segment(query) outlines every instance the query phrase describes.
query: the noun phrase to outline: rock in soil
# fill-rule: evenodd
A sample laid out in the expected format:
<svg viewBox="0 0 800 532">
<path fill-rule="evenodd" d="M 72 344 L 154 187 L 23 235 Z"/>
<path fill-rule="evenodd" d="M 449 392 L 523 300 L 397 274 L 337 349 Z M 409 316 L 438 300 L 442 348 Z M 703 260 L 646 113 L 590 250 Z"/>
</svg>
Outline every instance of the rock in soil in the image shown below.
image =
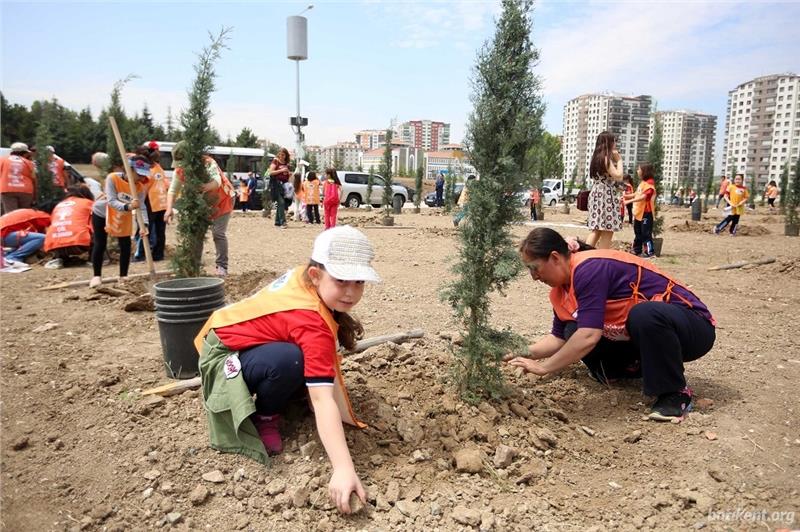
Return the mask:
<svg viewBox="0 0 800 532">
<path fill-rule="evenodd" d="M 213 470 L 202 475 L 203 480 L 213 483 L 221 483 L 225 481 L 223 474 L 218 470 Z"/>
<path fill-rule="evenodd" d="M 463 506 L 455 506 L 451 515 L 452 519 L 461 524 L 471 526 L 476 526 L 480 524 L 481 520 L 481 515 L 478 510 L 470 509 Z"/>
<path fill-rule="evenodd" d="M 462 449 L 454 453 L 454 457 L 456 465 L 456 471 L 470 473 L 480 473 L 483 469 L 482 457 L 483 453 L 478 449 Z"/>
<path fill-rule="evenodd" d="M 192 504 L 196 506 L 202 504 L 207 498 L 209 494 L 209 490 L 205 486 L 201 484 L 202 485 L 197 485 L 195 489 L 189 494 L 189 499 Z"/>
<path fill-rule="evenodd" d="M 521 475 L 516 482 L 518 484 L 530 484 L 535 483 L 538 479 L 543 478 L 547 475 L 547 468 L 546 464 L 542 459 L 535 458 L 522 466 L 521 471 Z"/>
<path fill-rule="evenodd" d="M 505 468 L 509 466 L 512 462 L 517 453 L 516 450 L 511 447 L 500 444 L 496 449 L 493 461 L 494 466 L 498 468 Z"/>
</svg>

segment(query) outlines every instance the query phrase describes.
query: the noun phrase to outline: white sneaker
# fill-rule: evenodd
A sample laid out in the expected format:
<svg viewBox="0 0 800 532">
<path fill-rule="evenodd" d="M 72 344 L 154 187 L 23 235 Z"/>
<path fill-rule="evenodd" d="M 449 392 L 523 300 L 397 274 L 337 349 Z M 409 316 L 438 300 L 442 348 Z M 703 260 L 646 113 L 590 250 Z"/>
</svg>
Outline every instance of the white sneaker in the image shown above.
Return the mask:
<svg viewBox="0 0 800 532">
<path fill-rule="evenodd" d="M 95 276 L 90 280 L 89 285 L 90 288 L 94 288 L 100 286 L 102 283 L 102 278 L 98 276 Z"/>
<path fill-rule="evenodd" d="M 216 269 L 216 275 L 220 277 L 225 277 L 227 274 L 227 269 L 221 266 L 217 266 Z"/>
<path fill-rule="evenodd" d="M 60 269 L 64 267 L 63 261 L 64 260 L 60 258 L 56 258 L 51 260 L 45 264 L 44 268 L 49 269 Z"/>
</svg>

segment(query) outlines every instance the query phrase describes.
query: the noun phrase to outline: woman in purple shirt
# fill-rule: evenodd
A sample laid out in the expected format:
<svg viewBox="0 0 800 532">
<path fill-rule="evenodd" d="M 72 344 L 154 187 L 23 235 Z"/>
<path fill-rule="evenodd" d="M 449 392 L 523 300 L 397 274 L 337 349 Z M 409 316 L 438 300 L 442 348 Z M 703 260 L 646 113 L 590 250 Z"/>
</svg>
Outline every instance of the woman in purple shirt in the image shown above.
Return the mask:
<svg viewBox="0 0 800 532">
<path fill-rule="evenodd" d="M 508 363 L 539 375 L 555 372 L 579 360 L 583 361 L 594 378 L 602 383 L 621 378 L 643 378 L 643 393 L 657 397 L 649 417 L 662 421 L 682 417 L 691 407 L 692 392 L 686 385 L 683 363 L 702 357 L 712 348 L 715 340 L 715 320 L 704 303 L 690 290 L 648 261 L 623 252 L 608 250 L 595 250 L 586 244 L 575 241 L 569 243 L 557 232 L 548 228 L 536 228 L 528 235 L 519 248 L 520 254 L 532 277 L 552 287 L 550 299 L 554 309 L 553 327 L 550 334 L 529 346 L 529 356 L 514 358 Z"/>
</svg>

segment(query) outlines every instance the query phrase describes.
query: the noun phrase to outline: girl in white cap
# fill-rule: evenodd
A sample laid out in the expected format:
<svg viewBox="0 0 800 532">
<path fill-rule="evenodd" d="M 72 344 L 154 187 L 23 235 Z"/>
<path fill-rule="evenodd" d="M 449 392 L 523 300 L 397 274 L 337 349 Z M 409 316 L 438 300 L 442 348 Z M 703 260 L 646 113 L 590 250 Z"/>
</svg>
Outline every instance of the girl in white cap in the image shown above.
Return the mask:
<svg viewBox="0 0 800 532">
<path fill-rule="evenodd" d="M 342 378 L 336 342 L 350 350 L 363 335 L 363 326 L 348 314 L 363 296 L 365 282 L 379 282 L 380 278 L 371 265 L 375 253 L 366 235 L 349 226 L 341 226 L 323 232 L 316 238 L 309 264 L 291 270 L 251 297 L 214 312 L 194 341 L 200 355 L 199 365 L 202 378 L 204 403 L 208 417 L 211 446 L 221 451 L 240 453 L 266 464 L 268 455 L 280 453 L 283 448 L 279 427 L 281 413 L 288 402 L 307 391 L 313 407 L 319 436 L 331 462 L 333 471 L 329 486 L 331 499 L 342 513 L 350 513 L 349 498 L 353 491 L 364 501 L 365 492 L 354 468 L 343 430 L 342 421 L 360 428 L 366 426 L 354 417 Z"/>
</svg>

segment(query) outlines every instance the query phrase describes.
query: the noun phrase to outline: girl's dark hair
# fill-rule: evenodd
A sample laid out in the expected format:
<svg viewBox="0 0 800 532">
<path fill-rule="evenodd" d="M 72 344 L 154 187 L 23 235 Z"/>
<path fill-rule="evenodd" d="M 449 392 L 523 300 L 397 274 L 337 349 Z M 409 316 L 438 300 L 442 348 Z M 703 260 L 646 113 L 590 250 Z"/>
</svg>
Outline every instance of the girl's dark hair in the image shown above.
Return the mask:
<svg viewBox="0 0 800 532">
<path fill-rule="evenodd" d="M 317 172 L 311 171 L 306 175 L 307 180 L 312 181 L 316 180 L 318 179 L 316 173 Z"/>
<path fill-rule="evenodd" d="M 337 185 L 341 185 L 341 182 L 338 177 L 337 172 L 335 168 L 327 168 L 325 171 L 325 176 L 326 174 L 327 178 L 332 179 Z"/>
<path fill-rule="evenodd" d="M 596 144 L 590 165 L 590 177 L 595 178 L 607 175 L 607 166 L 612 160 L 612 153 L 616 140 L 614 135 L 608 131 L 604 131 L 599 134 L 596 140 Z"/>
<path fill-rule="evenodd" d="M 651 163 L 647 162 L 639 163 L 639 168 L 641 169 L 642 179 L 655 179 L 655 171 L 654 167 Z"/>
<path fill-rule="evenodd" d="M 772 180 L 768 183 L 768 185 L 777 186 L 777 185 L 776 181 Z"/>
<path fill-rule="evenodd" d="M 278 158 L 281 153 L 285 153 L 286 157 L 285 163 L 288 164 L 290 160 L 290 155 L 288 149 L 284 147 L 283 147 L 278 150 L 278 151 L 276 155 L 276 159 Z"/>
<path fill-rule="evenodd" d="M 554 250 L 565 257 L 569 257 L 570 253 L 566 240 L 556 231 L 545 227 L 541 227 L 532 230 L 519 246 L 518 251 L 524 256 L 530 258 L 548 258 Z M 578 239 L 579 247 L 579 251 L 583 251 L 590 250 L 595 248 Z"/>
<path fill-rule="evenodd" d="M 94 201 L 94 197 L 90 189 L 85 185 L 75 185 L 67 187 L 65 198 L 76 197 L 82 198 Z"/>
<path fill-rule="evenodd" d="M 623 178 L 623 180 L 624 182 L 632 184 L 633 182 L 632 176 L 630 174 L 626 174 Z"/>
<path fill-rule="evenodd" d="M 300 194 L 301 181 L 302 183 L 301 174 L 298 172 L 294 172 L 293 177 L 292 184 L 294 188 L 296 194 Z"/>
<path fill-rule="evenodd" d="M 362 338 L 364 334 L 364 329 L 360 321 L 346 313 L 332 310 L 333 317 L 339 327 L 338 328 L 337 338 L 341 346 L 348 350 L 352 350 L 356 347 L 356 342 Z M 308 286 L 314 286 L 308 272 L 309 268 L 313 266 L 325 270 L 324 265 L 312 260 L 310 260 L 303 274 L 303 282 Z"/>
</svg>

